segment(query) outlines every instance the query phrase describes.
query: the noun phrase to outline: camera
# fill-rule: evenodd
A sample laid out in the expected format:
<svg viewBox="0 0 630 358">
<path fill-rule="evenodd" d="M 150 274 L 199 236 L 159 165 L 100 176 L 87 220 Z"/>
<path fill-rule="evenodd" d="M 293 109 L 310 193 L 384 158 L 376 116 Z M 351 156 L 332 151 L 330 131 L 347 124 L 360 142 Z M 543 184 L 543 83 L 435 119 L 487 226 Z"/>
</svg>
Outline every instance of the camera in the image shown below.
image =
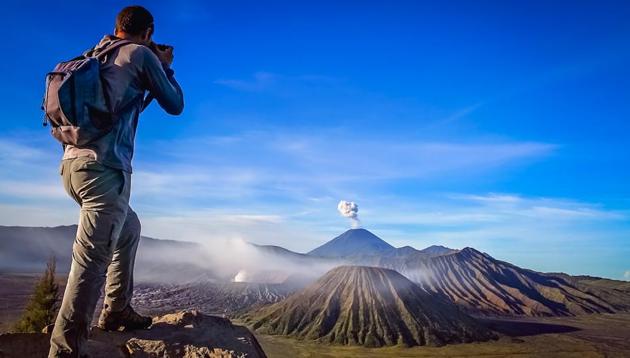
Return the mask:
<svg viewBox="0 0 630 358">
<path fill-rule="evenodd" d="M 154 42 L 153 41 L 150 45 L 150 47 L 152 51 L 157 53 L 158 49 L 160 51 L 164 51 L 170 48 L 172 48 L 172 46 L 164 44 L 158 44 Z"/>
</svg>

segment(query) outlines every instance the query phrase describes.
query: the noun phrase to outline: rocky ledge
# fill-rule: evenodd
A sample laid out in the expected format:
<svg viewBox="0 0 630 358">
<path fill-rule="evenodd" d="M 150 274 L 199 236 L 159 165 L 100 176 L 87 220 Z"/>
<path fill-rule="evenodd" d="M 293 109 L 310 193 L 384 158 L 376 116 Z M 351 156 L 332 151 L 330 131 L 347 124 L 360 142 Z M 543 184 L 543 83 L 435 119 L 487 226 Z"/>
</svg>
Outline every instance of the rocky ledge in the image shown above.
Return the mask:
<svg viewBox="0 0 630 358">
<path fill-rule="evenodd" d="M 188 358 L 207 357 L 236 357 L 257 358 L 266 356 L 253 334 L 245 327 L 234 325 L 227 319 L 214 316 L 205 315 L 195 311 L 184 311 L 153 318 L 151 329 L 126 332 L 105 332 L 93 326 L 88 344 L 88 355 L 93 358 L 138 357 L 184 357 Z M 49 336 L 43 333 L 10 333 L 0 335 L 0 358 L 11 357 L 46 357 L 48 350 L 48 344 Z"/>
</svg>

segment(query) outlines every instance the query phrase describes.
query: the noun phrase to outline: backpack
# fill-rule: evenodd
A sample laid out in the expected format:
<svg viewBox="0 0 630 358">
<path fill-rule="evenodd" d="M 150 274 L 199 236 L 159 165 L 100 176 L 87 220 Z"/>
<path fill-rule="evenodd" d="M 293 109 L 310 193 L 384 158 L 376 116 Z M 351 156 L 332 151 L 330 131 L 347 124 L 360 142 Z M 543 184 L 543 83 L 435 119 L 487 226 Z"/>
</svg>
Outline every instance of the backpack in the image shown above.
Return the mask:
<svg viewBox="0 0 630 358">
<path fill-rule="evenodd" d="M 104 90 L 100 71 L 101 61 L 106 54 L 132 42 L 125 40 L 118 40 L 113 43 L 94 56 L 83 55 L 66 62 L 58 63 L 53 71 L 46 74 L 46 87 L 42 107 L 44 114 L 43 126 L 50 123 L 52 136 L 65 145 L 70 145 L 81 147 L 94 141 L 109 133 L 115 123 L 116 117 L 107 94 Z"/>
</svg>

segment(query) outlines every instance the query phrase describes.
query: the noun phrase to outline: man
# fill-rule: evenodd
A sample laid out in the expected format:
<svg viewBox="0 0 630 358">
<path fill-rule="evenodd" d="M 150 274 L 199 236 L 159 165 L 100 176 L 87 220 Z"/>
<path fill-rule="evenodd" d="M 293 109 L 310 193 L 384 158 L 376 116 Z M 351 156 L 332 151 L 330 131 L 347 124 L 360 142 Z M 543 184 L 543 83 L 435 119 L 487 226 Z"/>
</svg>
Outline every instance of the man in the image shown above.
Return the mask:
<svg viewBox="0 0 630 358">
<path fill-rule="evenodd" d="M 61 174 L 65 190 L 81 207 L 78 229 L 73 246 L 71 269 L 60 310 L 52 333 L 49 357 L 84 357 L 89 328 L 101 289 L 105 283 L 104 306 L 97 325 L 104 330 L 143 329 L 150 327 L 151 319 L 137 314 L 130 306 L 133 289 L 133 273 L 135 257 L 140 235 L 140 222 L 136 214 L 129 206 L 134 139 L 139 115 L 142 110 L 146 90 L 168 114 L 179 115 L 183 109 L 183 94 L 170 68 L 173 58 L 172 47 L 155 46 L 151 39 L 154 29 L 153 16 L 144 7 L 132 6 L 123 9 L 118 15 L 116 21 L 115 36 L 107 35 L 86 55 L 96 55 L 117 41 L 126 40 L 132 42 L 114 49 L 104 55 L 102 60 L 101 75 L 107 97 L 115 115 L 115 124 L 108 134 L 84 147 L 65 146 L 61 168 Z"/>
</svg>

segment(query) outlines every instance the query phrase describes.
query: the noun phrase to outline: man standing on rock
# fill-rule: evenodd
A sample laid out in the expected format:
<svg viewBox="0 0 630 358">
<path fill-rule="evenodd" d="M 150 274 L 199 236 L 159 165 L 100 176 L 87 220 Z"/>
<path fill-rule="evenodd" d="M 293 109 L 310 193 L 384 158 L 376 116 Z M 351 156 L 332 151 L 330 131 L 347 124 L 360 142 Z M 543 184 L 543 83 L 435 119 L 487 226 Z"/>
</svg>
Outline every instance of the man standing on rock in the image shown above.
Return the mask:
<svg viewBox="0 0 630 358">
<path fill-rule="evenodd" d="M 95 56 L 102 51 L 100 72 L 106 96 L 116 117 L 110 132 L 85 146 L 66 145 L 60 170 L 65 190 L 81 207 L 78 229 L 73 247 L 71 268 L 61 307 L 52 333 L 49 357 L 83 357 L 85 353 L 89 327 L 104 283 L 105 287 L 104 306 L 98 322 L 99 327 L 106 330 L 128 330 L 149 328 L 152 318 L 142 316 L 135 312 L 130 305 L 133 289 L 133 273 L 135 257 L 140 236 L 140 222 L 137 215 L 129 206 L 134 139 L 139 115 L 146 103 L 144 96 L 147 91 L 168 114 L 179 115 L 183 109 L 183 95 L 170 67 L 173 60 L 172 47 L 155 45 L 152 40 L 154 29 L 153 17 L 148 10 L 139 6 L 131 6 L 123 9 L 116 18 L 115 36 L 107 35 L 85 56 Z"/>
</svg>

